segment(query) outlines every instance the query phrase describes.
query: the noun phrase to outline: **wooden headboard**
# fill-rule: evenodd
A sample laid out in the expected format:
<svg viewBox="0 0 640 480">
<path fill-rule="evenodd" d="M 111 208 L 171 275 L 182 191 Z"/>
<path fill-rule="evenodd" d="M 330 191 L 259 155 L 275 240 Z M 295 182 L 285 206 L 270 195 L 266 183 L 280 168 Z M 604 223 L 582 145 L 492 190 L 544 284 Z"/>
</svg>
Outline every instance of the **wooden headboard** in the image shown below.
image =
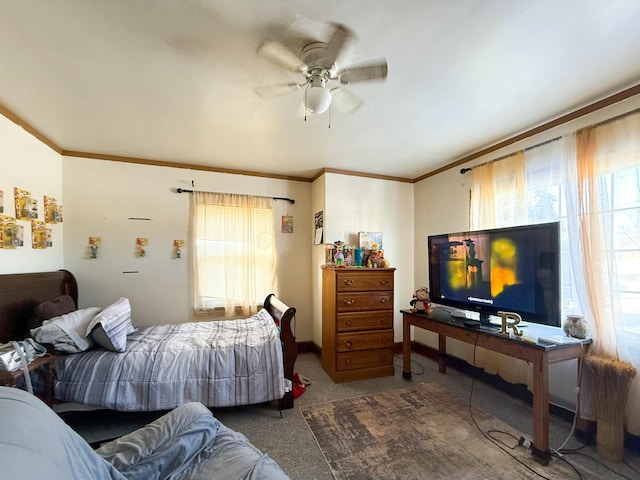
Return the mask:
<svg viewBox="0 0 640 480">
<path fill-rule="evenodd" d="M 0 275 L 0 343 L 22 339 L 29 335 L 29 329 L 37 326 L 32 324 L 33 312 L 36 306 L 43 302 L 66 294 L 72 297 L 77 308 L 78 302 L 78 289 L 76 280 L 72 273 L 66 270 L 60 270 L 49 272 L 12 274 Z"/>
</svg>

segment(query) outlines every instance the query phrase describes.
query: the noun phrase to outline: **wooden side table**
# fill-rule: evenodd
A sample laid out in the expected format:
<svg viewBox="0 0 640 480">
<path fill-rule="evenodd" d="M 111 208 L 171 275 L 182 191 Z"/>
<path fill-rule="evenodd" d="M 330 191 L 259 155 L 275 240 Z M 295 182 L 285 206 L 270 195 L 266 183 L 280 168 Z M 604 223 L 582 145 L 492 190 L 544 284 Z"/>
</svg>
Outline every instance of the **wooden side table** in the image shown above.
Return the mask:
<svg viewBox="0 0 640 480">
<path fill-rule="evenodd" d="M 53 364 L 57 356 L 48 353 L 41 357 L 34 359 L 29 365 L 29 372 L 32 372 L 41 367 L 45 367 L 45 396 L 44 401 L 50 406 L 52 406 L 54 402 L 54 394 L 53 387 L 54 373 Z M 4 386 L 15 387 L 18 379 L 24 376 L 24 370 L 21 368 L 13 372 L 0 371 L 0 385 Z"/>
</svg>

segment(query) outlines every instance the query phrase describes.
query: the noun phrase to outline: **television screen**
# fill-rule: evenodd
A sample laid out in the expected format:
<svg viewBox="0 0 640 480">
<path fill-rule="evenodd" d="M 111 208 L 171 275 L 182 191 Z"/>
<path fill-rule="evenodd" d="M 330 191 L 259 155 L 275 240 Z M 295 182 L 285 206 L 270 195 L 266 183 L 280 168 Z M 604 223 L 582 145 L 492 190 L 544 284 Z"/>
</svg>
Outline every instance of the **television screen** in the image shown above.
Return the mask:
<svg viewBox="0 0 640 480">
<path fill-rule="evenodd" d="M 495 315 L 500 311 L 519 313 L 524 321 L 560 326 L 560 307 L 559 224 L 552 223 L 428 236 L 429 276 L 429 287 L 432 301 L 437 304 L 479 312 L 481 323 L 489 323 L 489 315 Z"/>
</svg>

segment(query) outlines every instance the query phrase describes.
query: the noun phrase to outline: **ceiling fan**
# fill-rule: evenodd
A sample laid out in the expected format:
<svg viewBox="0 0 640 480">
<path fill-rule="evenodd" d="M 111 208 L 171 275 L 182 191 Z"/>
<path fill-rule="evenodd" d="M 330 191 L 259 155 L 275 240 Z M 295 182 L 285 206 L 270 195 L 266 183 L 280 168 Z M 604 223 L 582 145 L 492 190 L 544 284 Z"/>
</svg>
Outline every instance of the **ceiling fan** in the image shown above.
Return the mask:
<svg viewBox="0 0 640 480">
<path fill-rule="evenodd" d="M 304 88 L 304 110 L 316 114 L 323 114 L 333 105 L 345 113 L 352 113 L 363 104 L 362 99 L 346 88 L 352 83 L 385 80 L 387 75 L 387 63 L 384 58 L 353 66 L 346 66 L 356 38 L 353 32 L 343 24 L 327 24 L 333 30 L 327 42 L 310 39 L 295 50 L 278 41 L 267 41 L 258 48 L 257 53 L 271 62 L 291 72 L 301 75 L 300 81 L 262 86 L 255 89 L 258 96 L 265 98 L 274 97 Z"/>
</svg>

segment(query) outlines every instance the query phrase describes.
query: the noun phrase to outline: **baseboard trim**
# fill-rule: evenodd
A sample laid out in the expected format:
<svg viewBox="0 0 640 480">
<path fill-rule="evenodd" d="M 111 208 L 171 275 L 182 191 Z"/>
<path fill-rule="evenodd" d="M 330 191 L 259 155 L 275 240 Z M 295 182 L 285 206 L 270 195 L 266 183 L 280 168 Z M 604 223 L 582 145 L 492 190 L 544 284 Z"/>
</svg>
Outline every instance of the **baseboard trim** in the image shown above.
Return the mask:
<svg viewBox="0 0 640 480">
<path fill-rule="evenodd" d="M 298 353 L 315 353 L 319 355 L 320 357 L 321 353 L 321 350 L 315 343 L 311 341 L 306 341 L 308 342 L 296 342 L 296 344 L 298 348 Z"/>
</svg>

